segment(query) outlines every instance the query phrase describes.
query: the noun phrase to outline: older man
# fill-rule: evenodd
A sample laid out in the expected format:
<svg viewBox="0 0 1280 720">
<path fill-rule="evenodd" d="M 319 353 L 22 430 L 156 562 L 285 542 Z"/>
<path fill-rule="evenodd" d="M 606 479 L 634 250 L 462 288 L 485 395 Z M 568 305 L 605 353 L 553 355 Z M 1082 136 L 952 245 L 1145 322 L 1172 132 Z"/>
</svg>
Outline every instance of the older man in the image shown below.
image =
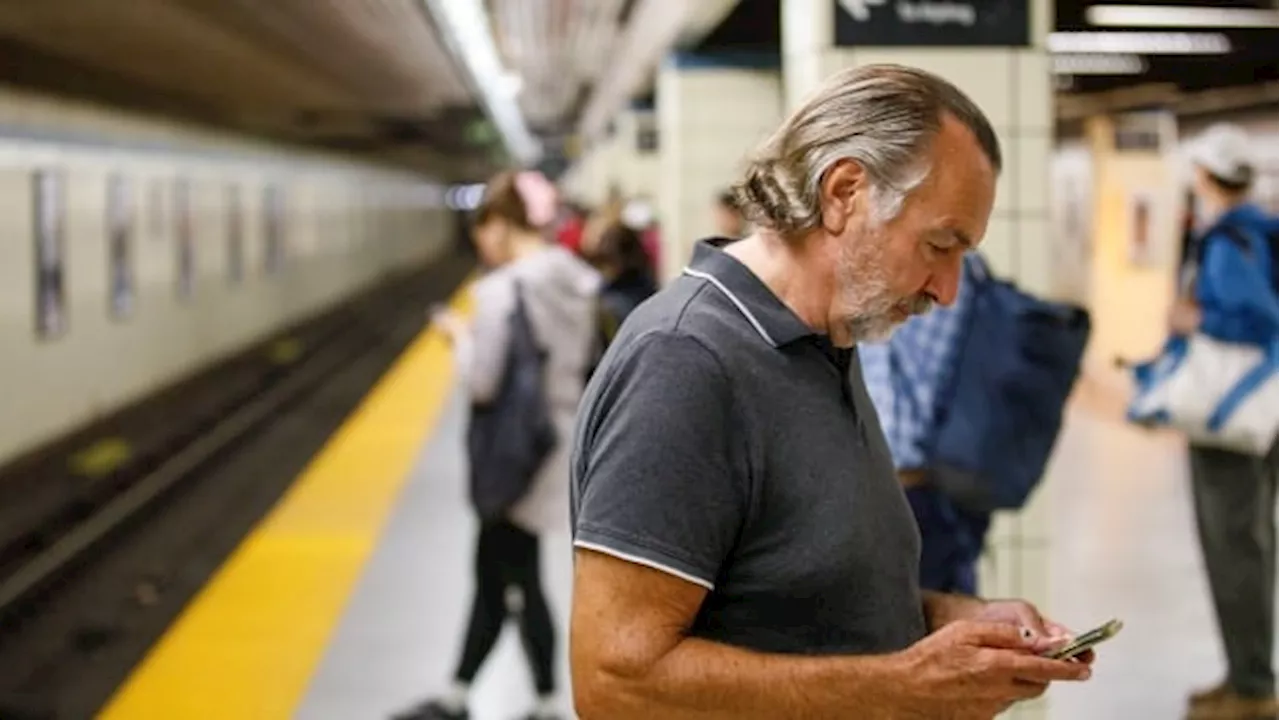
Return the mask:
<svg viewBox="0 0 1280 720">
<path fill-rule="evenodd" d="M 1085 679 L 1089 665 L 1040 657 L 1066 634 L 1026 604 L 920 592 L 917 574 L 921 541 L 851 350 L 857 341 L 885 336 L 910 315 L 953 300 L 964 252 L 983 238 L 1001 162 L 997 139 L 982 112 L 956 88 L 927 73 L 894 66 L 869 66 L 840 73 L 827 83 L 762 146 L 737 189 L 743 209 L 758 231 L 738 242 L 703 241 L 684 275 L 631 315 L 594 377 L 580 413 L 572 465 L 572 501 L 576 555 L 570 657 L 578 712 L 584 718 L 991 718 L 1013 702 L 1041 694 L 1050 681 Z"/>
</svg>

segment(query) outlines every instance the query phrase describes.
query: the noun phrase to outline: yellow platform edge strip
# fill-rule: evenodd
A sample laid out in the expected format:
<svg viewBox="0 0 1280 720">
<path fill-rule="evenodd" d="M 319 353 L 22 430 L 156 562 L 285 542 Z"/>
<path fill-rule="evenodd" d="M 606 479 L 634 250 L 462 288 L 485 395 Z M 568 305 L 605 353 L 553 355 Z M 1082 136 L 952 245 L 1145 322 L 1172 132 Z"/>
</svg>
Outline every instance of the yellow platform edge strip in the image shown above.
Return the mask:
<svg viewBox="0 0 1280 720">
<path fill-rule="evenodd" d="M 338 624 L 351 594 L 423 446 L 435 429 L 454 381 L 450 347 L 439 331 L 428 328 L 411 344 L 320 451 L 271 512 L 251 532 L 170 627 L 97 717 L 107 720 L 284 720 L 295 712 Z M 470 308 L 465 285 L 453 298 L 450 306 L 463 313 Z"/>
</svg>

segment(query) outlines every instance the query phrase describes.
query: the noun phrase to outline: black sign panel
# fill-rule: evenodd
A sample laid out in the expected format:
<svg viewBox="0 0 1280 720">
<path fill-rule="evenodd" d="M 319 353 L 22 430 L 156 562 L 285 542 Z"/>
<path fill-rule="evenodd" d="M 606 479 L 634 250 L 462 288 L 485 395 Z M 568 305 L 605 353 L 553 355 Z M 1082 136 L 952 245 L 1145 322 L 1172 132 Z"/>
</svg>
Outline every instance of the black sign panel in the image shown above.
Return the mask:
<svg viewBox="0 0 1280 720">
<path fill-rule="evenodd" d="M 834 0 L 837 7 L 835 22 L 835 46 L 840 47 L 900 46 L 1030 46 L 1029 0 Z"/>
</svg>

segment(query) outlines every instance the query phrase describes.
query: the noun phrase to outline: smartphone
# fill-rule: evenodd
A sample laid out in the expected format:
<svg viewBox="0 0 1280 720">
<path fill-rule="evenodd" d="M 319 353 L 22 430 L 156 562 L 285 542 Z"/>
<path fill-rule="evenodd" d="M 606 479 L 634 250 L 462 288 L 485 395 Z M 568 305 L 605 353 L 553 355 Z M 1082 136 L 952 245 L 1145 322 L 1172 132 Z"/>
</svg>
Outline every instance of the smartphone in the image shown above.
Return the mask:
<svg viewBox="0 0 1280 720">
<path fill-rule="evenodd" d="M 1099 627 L 1078 636 L 1062 647 L 1046 653 L 1045 657 L 1062 660 L 1074 658 L 1092 648 L 1118 634 L 1124 625 L 1120 620 L 1114 619 Z"/>
</svg>

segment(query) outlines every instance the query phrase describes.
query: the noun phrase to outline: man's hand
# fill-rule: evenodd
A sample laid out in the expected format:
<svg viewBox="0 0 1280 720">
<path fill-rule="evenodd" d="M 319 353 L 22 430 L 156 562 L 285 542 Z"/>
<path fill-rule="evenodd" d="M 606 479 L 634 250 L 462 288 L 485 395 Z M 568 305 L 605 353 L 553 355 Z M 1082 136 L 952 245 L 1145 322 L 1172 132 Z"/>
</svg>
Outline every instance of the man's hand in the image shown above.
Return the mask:
<svg viewBox="0 0 1280 720">
<path fill-rule="evenodd" d="M 898 473 L 899 482 L 905 488 L 910 488 L 924 485 L 926 477 L 924 470 L 900 470 Z"/>
<path fill-rule="evenodd" d="M 1018 600 L 996 600 L 986 602 L 973 619 L 977 620 L 1007 624 L 1026 629 L 1031 635 L 1031 640 L 1035 643 L 1034 652 L 1044 653 L 1062 646 L 1071 641 L 1074 635 L 1067 627 L 1043 617 L 1036 607 L 1026 601 Z M 1088 651 L 1075 659 L 1089 666 L 1094 661 L 1093 651 Z"/>
<path fill-rule="evenodd" d="M 909 685 L 905 699 L 913 716 L 990 720 L 1016 702 L 1040 696 L 1052 681 L 1080 681 L 1088 679 L 1091 671 L 1087 665 L 1039 657 L 1037 640 L 1028 638 L 1014 624 L 957 620 L 928 636 L 899 656 L 903 664 L 901 675 Z"/>
<path fill-rule="evenodd" d="M 1199 307 L 1193 300 L 1186 298 L 1177 298 L 1170 310 L 1168 320 L 1170 331 L 1180 335 L 1190 335 L 1199 329 L 1202 319 L 1202 313 Z"/>
<path fill-rule="evenodd" d="M 928 627 L 931 632 L 936 631 L 953 622 L 961 620 L 974 619 L 986 607 L 987 602 L 981 599 L 970 596 L 929 591 L 924 591 L 923 596 L 924 610 Z"/>
</svg>

